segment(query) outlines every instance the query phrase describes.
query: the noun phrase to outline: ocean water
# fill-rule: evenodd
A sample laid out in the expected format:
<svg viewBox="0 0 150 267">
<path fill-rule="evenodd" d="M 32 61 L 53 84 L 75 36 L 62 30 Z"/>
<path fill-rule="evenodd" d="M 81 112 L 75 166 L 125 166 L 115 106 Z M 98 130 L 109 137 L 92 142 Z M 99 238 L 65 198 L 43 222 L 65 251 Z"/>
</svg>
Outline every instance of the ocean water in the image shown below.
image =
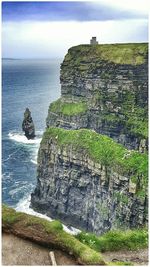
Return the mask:
<svg viewBox="0 0 150 267">
<path fill-rule="evenodd" d="M 49 105 L 53 101 L 60 97 L 60 89 L 59 76 L 61 59 L 50 60 L 3 60 L 2 65 L 2 201 L 10 206 L 23 211 L 29 210 L 30 196 L 31 192 L 35 189 L 36 182 L 37 154 L 39 146 L 46 123 L 45 123 Z M 30 109 L 35 126 L 36 132 L 36 136 L 35 140 L 27 140 L 21 128 L 23 119 L 23 115 L 26 107 Z"/>
<path fill-rule="evenodd" d="M 30 203 L 31 195 L 36 185 L 37 154 L 40 143 L 46 124 L 46 120 L 49 104 L 60 97 L 60 85 L 59 81 L 60 71 L 60 65 L 62 59 L 49 60 L 3 60 L 2 65 L 2 201 L 18 211 L 26 212 L 26 213 L 46 218 L 51 221 L 51 219 L 45 215 L 36 212 L 30 208 Z M 33 140 L 27 140 L 22 131 L 22 124 L 24 112 L 26 107 L 30 109 L 35 126 L 36 134 L 36 138 Z M 71 234 L 75 234 L 81 231 L 70 226 L 69 227 L 62 225 L 65 231 Z"/>
</svg>

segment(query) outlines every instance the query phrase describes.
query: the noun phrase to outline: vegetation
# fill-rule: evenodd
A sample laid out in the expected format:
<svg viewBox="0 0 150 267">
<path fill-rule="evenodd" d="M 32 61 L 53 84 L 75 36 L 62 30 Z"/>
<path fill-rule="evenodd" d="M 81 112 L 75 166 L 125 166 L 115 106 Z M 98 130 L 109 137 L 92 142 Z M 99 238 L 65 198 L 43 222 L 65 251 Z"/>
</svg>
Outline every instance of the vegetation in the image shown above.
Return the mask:
<svg viewBox="0 0 150 267">
<path fill-rule="evenodd" d="M 43 138 L 42 143 L 45 143 L 51 137 L 56 140 L 56 144 L 66 149 L 72 146 L 77 150 L 75 151 L 82 152 L 84 149 L 89 156 L 89 157 L 96 162 L 106 166 L 106 167 L 110 167 L 115 169 L 118 173 L 123 174 L 128 174 L 134 176 L 140 177 L 140 189 L 144 191 L 147 187 L 148 175 L 148 157 L 146 153 L 142 153 L 142 154 L 137 151 L 132 151 L 128 150 L 122 145 L 117 143 L 107 136 L 99 134 L 92 130 L 87 129 L 73 130 L 66 130 L 59 128 L 48 128 L 44 134 Z"/>
<path fill-rule="evenodd" d="M 85 113 L 87 110 L 87 105 L 85 101 L 74 102 L 70 103 L 71 102 L 65 102 L 61 99 L 56 100 L 58 101 L 53 102 L 50 106 L 49 111 L 56 113 L 65 115 L 70 116 L 77 115 L 83 113 Z"/>
<path fill-rule="evenodd" d="M 83 62 L 85 62 L 93 57 L 96 62 L 96 58 L 97 58 L 118 64 L 124 64 L 139 65 L 144 63 L 145 61 L 146 56 L 148 52 L 148 44 L 146 43 L 134 43 L 132 44 L 116 44 L 96 45 L 81 45 L 70 48 L 66 57 L 65 56 L 65 61 L 69 61 L 74 60 L 74 65 L 77 65 Z"/>
<path fill-rule="evenodd" d="M 116 74 L 113 68 L 106 65 L 111 62 L 117 64 L 123 64 L 138 65 L 146 63 L 147 59 L 148 49 L 148 43 L 134 43 L 132 44 L 117 44 L 95 45 L 81 45 L 70 48 L 65 58 L 64 72 L 68 72 L 72 77 L 72 71 L 83 77 L 89 74 L 94 76 L 99 68 L 101 69 L 100 75 L 102 79 L 108 80 L 112 80 L 116 79 Z M 146 108 L 145 97 L 146 92 L 144 92 L 144 88 L 139 89 L 143 91 L 143 95 L 140 96 L 138 86 L 140 85 L 142 86 L 141 82 L 135 81 L 133 76 L 135 72 L 129 69 L 127 73 L 126 72 L 127 77 L 133 81 L 133 85 L 137 88 L 136 94 L 134 90 L 126 90 L 124 94 L 122 88 L 120 88 L 119 96 L 113 92 L 109 92 L 108 95 L 106 91 L 100 90 L 102 95 L 97 95 L 92 98 L 92 103 L 96 103 L 97 107 L 103 106 L 103 110 L 100 115 L 102 120 L 112 127 L 115 125 L 122 125 L 123 130 L 130 134 L 130 136 L 135 136 L 138 138 L 146 139 L 148 136 L 148 113 Z M 111 113 L 107 107 L 106 103 L 107 101 L 111 102 L 114 107 L 120 106 L 119 115 Z M 108 62 L 104 63 L 103 60 Z"/>
<path fill-rule="evenodd" d="M 135 107 L 133 112 L 129 114 L 129 109 L 128 111 L 126 125 L 127 125 L 127 129 L 129 129 L 131 133 L 135 134 L 139 136 L 144 136 L 142 137 L 147 138 L 148 136 L 148 120 L 147 115 L 148 113 L 146 109 L 139 108 Z"/>
<path fill-rule="evenodd" d="M 137 250 L 139 249 L 148 247 L 148 230 L 144 228 L 140 228 L 142 229 L 130 230 L 123 231 L 119 230 L 112 230 L 103 235 L 99 237 L 93 234 L 87 233 L 82 232 L 77 235 L 75 237 L 83 243 L 87 245 L 91 248 L 97 251 L 105 252 L 106 251 L 116 251 L 125 249 L 130 250 Z"/>
<path fill-rule="evenodd" d="M 111 231 L 99 237 L 93 234 L 81 232 L 81 233 L 75 236 L 75 237 L 63 231 L 63 225 L 58 221 L 54 221 L 50 222 L 45 219 L 30 215 L 21 212 L 17 212 L 13 209 L 3 204 L 2 209 L 2 223 L 3 231 L 12 231 L 10 232 L 16 234 L 19 236 L 27 238 L 42 245 L 53 246 L 65 251 L 69 254 L 73 255 L 80 264 L 91 265 L 108 265 L 112 266 L 127 265 L 133 265 L 129 262 L 112 262 L 106 263 L 101 256 L 100 252 L 109 251 L 114 251 L 122 249 L 128 249 L 134 250 L 147 247 L 148 245 L 148 233 L 147 229 L 129 230 L 124 232 L 118 231 Z"/>
<path fill-rule="evenodd" d="M 109 123 L 110 123 L 110 127 L 116 125 L 114 124 L 123 125 L 124 130 L 125 129 L 132 135 L 139 137 L 139 136 L 145 139 L 148 137 L 148 117 L 147 104 L 145 103 L 144 96 L 143 97 L 141 96 L 141 103 L 143 103 L 143 107 L 138 105 L 137 102 L 136 98 L 136 94 L 134 91 L 130 91 L 126 90 L 123 94 L 123 92 L 120 88 L 120 93 L 118 94 L 105 91 L 105 92 L 101 91 L 101 95 L 100 93 L 98 99 L 98 92 L 97 95 L 97 106 L 103 105 L 104 110 L 100 114 L 101 118 Z M 107 107 L 107 102 L 111 102 L 112 106 L 120 107 L 118 114 L 110 112 L 109 107 Z M 144 91 L 143 94 L 144 95 Z"/>
<path fill-rule="evenodd" d="M 77 260 L 80 263 L 87 265 L 107 265 L 100 254 L 93 250 L 88 246 L 82 243 L 73 236 L 69 234 L 64 231 L 61 223 L 57 221 L 50 222 L 45 219 L 26 214 L 25 213 L 17 212 L 13 209 L 3 205 L 2 210 L 2 221 L 3 231 L 11 231 L 11 233 L 17 234 L 23 237 L 28 238 L 34 241 L 48 246 L 52 245 L 62 250 L 67 252 L 68 254 L 72 254 Z"/>
</svg>

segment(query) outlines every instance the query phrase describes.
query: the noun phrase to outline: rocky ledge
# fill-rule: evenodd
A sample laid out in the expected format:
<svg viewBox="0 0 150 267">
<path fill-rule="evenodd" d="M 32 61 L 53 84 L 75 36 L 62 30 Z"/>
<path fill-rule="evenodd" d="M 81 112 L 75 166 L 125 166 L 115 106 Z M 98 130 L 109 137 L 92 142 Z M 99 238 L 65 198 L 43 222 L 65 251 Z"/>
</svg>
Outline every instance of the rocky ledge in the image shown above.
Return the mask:
<svg viewBox="0 0 150 267">
<path fill-rule="evenodd" d="M 147 174 L 147 154 L 136 152 L 138 151 L 130 151 L 115 142 L 110 138 L 106 136 L 98 134 L 95 131 L 84 129 L 74 131 L 57 128 L 49 128 L 45 133 L 42 140 L 38 156 L 38 184 L 32 196 L 31 200 L 33 208 L 52 217 L 61 219 L 64 222 L 84 230 L 97 233 L 102 233 L 115 228 L 132 228 L 143 225 L 147 223 L 147 185 L 148 181 Z"/>
</svg>

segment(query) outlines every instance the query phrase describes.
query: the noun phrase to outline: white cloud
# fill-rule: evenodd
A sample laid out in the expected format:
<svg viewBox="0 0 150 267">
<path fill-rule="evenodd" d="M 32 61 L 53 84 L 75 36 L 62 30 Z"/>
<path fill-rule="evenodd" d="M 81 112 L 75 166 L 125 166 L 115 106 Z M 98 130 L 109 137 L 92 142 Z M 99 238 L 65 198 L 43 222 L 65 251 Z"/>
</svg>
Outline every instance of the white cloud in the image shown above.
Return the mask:
<svg viewBox="0 0 150 267">
<path fill-rule="evenodd" d="M 94 2 L 96 1 L 91 2 L 92 6 L 93 5 L 101 6 L 102 4 L 107 5 L 111 6 L 109 7 L 118 8 L 120 10 L 126 10 L 133 11 L 133 12 L 147 15 L 149 11 L 149 0 L 101 0 Z"/>
<path fill-rule="evenodd" d="M 4 22 L 2 29 L 3 53 L 3 57 L 19 57 L 24 58 L 45 57 L 63 57 L 71 46 L 89 43 L 91 36 L 96 36 L 100 43 L 108 43 L 131 42 L 138 42 L 147 41 L 147 20 L 135 20 L 131 20 L 115 21 L 105 21 L 77 22 L 73 21 L 45 22 L 34 21 L 22 22 Z"/>
</svg>

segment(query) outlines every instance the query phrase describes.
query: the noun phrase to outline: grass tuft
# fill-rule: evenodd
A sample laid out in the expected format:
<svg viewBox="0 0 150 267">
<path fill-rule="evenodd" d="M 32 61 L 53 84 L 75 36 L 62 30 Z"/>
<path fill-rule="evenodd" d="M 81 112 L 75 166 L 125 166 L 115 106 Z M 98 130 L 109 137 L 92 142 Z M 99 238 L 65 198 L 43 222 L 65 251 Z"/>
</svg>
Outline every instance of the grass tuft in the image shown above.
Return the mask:
<svg viewBox="0 0 150 267">
<path fill-rule="evenodd" d="M 87 110 L 87 104 L 83 101 L 74 102 L 70 103 L 71 102 L 65 102 L 61 99 L 56 100 L 55 102 L 51 103 L 49 110 L 49 112 L 53 112 L 58 114 L 62 114 L 68 116 L 79 115 L 77 114 L 85 113 Z"/>
<path fill-rule="evenodd" d="M 99 237 L 93 234 L 81 232 L 75 237 L 83 243 L 87 245 L 91 248 L 97 251 L 105 252 L 106 251 L 116 251 L 125 249 L 128 250 L 135 250 L 142 249 L 148 247 L 148 233 L 147 229 L 143 228 L 139 229 L 129 230 L 124 231 L 118 230 L 112 230 L 103 235 Z"/>
</svg>

